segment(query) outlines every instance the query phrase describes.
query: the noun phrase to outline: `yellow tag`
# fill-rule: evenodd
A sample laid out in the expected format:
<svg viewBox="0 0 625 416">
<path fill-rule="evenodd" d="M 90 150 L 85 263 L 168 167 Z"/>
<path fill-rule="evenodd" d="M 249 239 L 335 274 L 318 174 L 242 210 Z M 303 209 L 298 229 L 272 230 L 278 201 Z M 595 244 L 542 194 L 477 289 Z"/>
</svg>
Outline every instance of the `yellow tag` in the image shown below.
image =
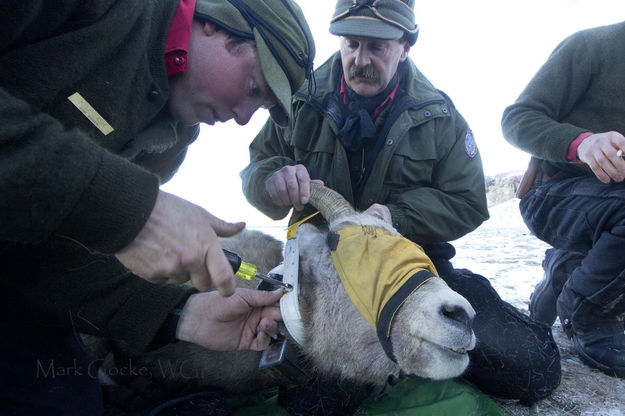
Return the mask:
<svg viewBox="0 0 625 416">
<path fill-rule="evenodd" d="M 300 225 L 316 215 L 319 214 L 319 211 L 316 212 L 295 223 L 291 225 L 287 228 L 287 240 L 292 239 L 296 234 L 297 230 Z"/>
<path fill-rule="evenodd" d="M 110 124 L 77 92 L 67 98 L 74 104 L 105 136 L 109 134 L 114 130 Z"/>
</svg>

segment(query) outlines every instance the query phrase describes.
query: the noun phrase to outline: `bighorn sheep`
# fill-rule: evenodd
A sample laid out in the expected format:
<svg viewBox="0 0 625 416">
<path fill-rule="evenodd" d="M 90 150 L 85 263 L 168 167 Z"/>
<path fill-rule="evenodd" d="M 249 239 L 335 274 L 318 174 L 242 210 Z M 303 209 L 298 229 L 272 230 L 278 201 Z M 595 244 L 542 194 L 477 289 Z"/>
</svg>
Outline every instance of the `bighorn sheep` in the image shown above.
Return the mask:
<svg viewBox="0 0 625 416">
<path fill-rule="evenodd" d="M 319 230 L 311 225 L 303 224 L 297 233 L 300 249 L 299 305 L 305 332 L 299 351 L 319 373 L 355 380 L 363 383 L 384 384 L 391 374 L 406 373 L 434 379 L 452 378 L 460 375 L 468 365 L 467 351 L 475 347 L 475 337 L 470 326 L 475 313 L 467 301 L 449 288 L 441 278 L 432 278 L 411 294 L 395 314 L 391 328 L 390 337 L 396 362 L 392 361 L 385 353 L 376 333 L 352 303 L 335 269 L 326 238 L 328 232 Z M 257 390 L 276 385 L 278 379 L 257 369 L 260 353 L 252 352 L 213 352 L 183 342 L 170 345 L 148 355 L 134 358 L 134 365 L 147 367 L 154 378 L 162 377 L 164 383 L 190 384 L 199 388 L 208 386 L 217 387 L 233 393 Z M 338 193 L 321 186 L 312 186 L 310 201 L 329 222 L 329 231 L 333 232 L 352 225 L 376 227 L 396 236 L 397 232 L 390 224 L 375 216 L 356 212 Z M 246 261 L 261 265 L 270 258 L 279 263 L 281 244 L 277 240 L 258 232 L 249 232 L 245 235 L 223 240 L 224 247 L 240 254 Z"/>
</svg>

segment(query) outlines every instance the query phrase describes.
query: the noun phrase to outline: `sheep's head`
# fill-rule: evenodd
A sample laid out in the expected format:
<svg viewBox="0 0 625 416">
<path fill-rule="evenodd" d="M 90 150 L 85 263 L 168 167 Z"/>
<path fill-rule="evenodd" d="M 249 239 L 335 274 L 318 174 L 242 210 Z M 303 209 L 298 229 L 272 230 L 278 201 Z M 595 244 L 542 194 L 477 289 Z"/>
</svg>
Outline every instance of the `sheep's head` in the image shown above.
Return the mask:
<svg viewBox="0 0 625 416">
<path fill-rule="evenodd" d="M 343 287 L 340 283 L 336 285 L 337 298 L 323 301 L 327 305 L 353 302 L 346 310 L 333 312 L 348 315 L 350 323 L 335 333 L 331 325 L 326 325 L 324 339 L 309 341 L 313 344 L 318 341 L 319 358 L 325 360 L 327 371 L 333 371 L 347 377 L 355 377 L 365 381 L 382 382 L 388 374 L 401 370 L 406 373 L 436 379 L 456 377 L 466 369 L 469 361 L 467 352 L 475 346 L 475 337 L 471 328 L 471 323 L 475 313 L 468 301 L 448 287 L 444 281 L 433 274 L 434 266 L 424 264 L 423 280 L 415 283 L 402 283 L 401 289 L 389 288 L 385 281 L 388 277 L 375 273 L 365 282 L 357 280 L 347 284 L 342 273 Z M 337 193 L 325 187 L 312 184 L 310 201 L 328 221 L 330 232 L 338 233 L 349 228 L 362 228 L 396 240 L 404 240 L 391 225 L 377 217 L 357 212 Z M 302 234 L 303 253 L 323 249 L 324 253 L 315 252 L 315 257 L 303 260 L 302 271 L 313 275 L 330 271 L 339 280 L 331 259 L 330 250 L 325 243 L 325 235 L 308 227 Z M 406 279 L 416 278 L 411 269 L 396 267 L 396 263 L 406 264 L 406 256 L 395 261 L 395 253 L 391 250 L 384 259 L 394 274 L 404 274 Z M 382 302 L 377 311 L 363 311 L 359 303 L 365 303 L 382 292 L 389 290 L 404 297 L 393 296 L 382 301 L 374 299 L 373 303 Z M 355 350 L 343 355 L 343 350 L 350 347 L 348 342 L 328 354 L 328 343 L 336 343 L 338 339 L 353 340 Z M 381 290 L 354 295 L 353 290 L 360 290 L 357 286 L 370 286 L 373 281 L 375 285 L 382 281 Z M 429 261 L 420 248 L 406 240 L 403 244 L 410 249 L 414 246 L 414 259 L 420 256 Z M 355 263 L 373 263 L 376 259 L 354 258 Z M 312 356 L 316 354 L 315 345 L 305 347 Z M 321 276 L 316 283 L 328 282 L 328 276 Z M 386 305 L 394 304 L 390 312 Z M 362 351 L 362 345 L 366 345 L 367 351 Z"/>
</svg>

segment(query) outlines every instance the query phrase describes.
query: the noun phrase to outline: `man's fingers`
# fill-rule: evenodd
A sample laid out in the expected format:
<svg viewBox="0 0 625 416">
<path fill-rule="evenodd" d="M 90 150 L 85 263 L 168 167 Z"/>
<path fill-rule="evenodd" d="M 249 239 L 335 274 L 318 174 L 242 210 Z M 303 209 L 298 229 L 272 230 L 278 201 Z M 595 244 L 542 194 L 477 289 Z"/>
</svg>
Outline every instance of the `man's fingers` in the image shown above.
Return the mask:
<svg viewBox="0 0 625 416">
<path fill-rule="evenodd" d="M 625 144 L 625 137 L 618 132 L 610 131 L 611 132 L 597 133 L 592 135 L 583 140 L 577 149 L 579 159 L 588 165 L 599 180 L 604 183 L 610 183 L 611 179 L 617 182 L 622 182 L 625 178 L 625 162 L 617 154 L 618 150 L 623 148 Z"/>
<path fill-rule="evenodd" d="M 282 169 L 274 173 L 267 181 L 265 185 L 267 192 L 274 203 L 281 206 L 287 206 L 291 205 L 288 196 L 286 180 Z"/>
<path fill-rule="evenodd" d="M 625 160 L 621 157 L 616 155 L 618 150 L 612 150 L 611 148 L 610 154 L 606 155 L 607 162 L 609 165 L 608 170 L 604 169 L 615 182 L 622 182 L 625 178 Z"/>
<path fill-rule="evenodd" d="M 587 148 L 583 148 L 583 151 L 579 151 L 580 160 L 588 165 L 599 180 L 604 183 L 609 183 L 610 179 L 609 177 L 603 169 L 598 159 L 599 157 L 603 157 L 603 154 L 599 148 L 597 147 L 588 146 Z M 583 146 L 587 143 L 582 142 Z M 580 148 L 582 147 L 580 144 Z"/>
<path fill-rule="evenodd" d="M 589 164 L 592 170 L 600 181 L 605 183 L 609 183 L 610 179 L 609 175 L 607 173 L 604 169 L 603 165 L 605 164 L 603 152 L 598 152 L 592 155 L 591 163 Z"/>
<path fill-rule="evenodd" d="M 268 311 L 272 308 L 277 308 L 278 315 L 272 315 L 279 320 L 281 320 L 281 315 L 279 315 L 279 306 L 276 306 L 280 299 L 284 293 L 281 288 L 272 292 L 247 289 L 241 288 L 238 293 L 250 307 L 267 307 L 263 312 L 263 317 L 266 309 Z"/>
<path fill-rule="evenodd" d="M 270 338 L 278 335 L 278 323 L 275 319 L 263 318 L 260 322 L 260 332 L 267 335 L 269 339 Z M 265 349 L 269 345 L 268 341 L 266 346 L 265 344 Z"/>
<path fill-rule="evenodd" d="M 288 195 L 289 205 L 293 205 L 297 210 L 302 210 L 301 197 L 301 185 L 299 179 L 297 175 L 297 170 L 285 178 L 286 182 L 286 191 Z"/>
<path fill-rule="evenodd" d="M 184 273 L 184 274 L 173 275 L 167 279 L 170 283 L 181 284 L 186 282 L 190 280 L 190 274 L 188 274 Z M 158 280 L 153 280 L 153 282 L 158 283 Z"/>
<path fill-rule="evenodd" d="M 275 182 L 274 173 L 265 183 L 265 189 L 267 193 L 274 204 L 281 205 L 281 201 L 280 201 Z"/>
<path fill-rule="evenodd" d="M 599 164 L 597 162 L 588 165 L 592 168 L 591 169 L 595 175 L 601 182 L 606 183 L 606 184 L 610 182 L 610 178 L 604 171 Z"/>
<path fill-rule="evenodd" d="M 273 321 L 279 322 L 283 320 L 282 318 L 281 311 L 279 304 L 274 305 L 276 306 L 270 306 L 264 307 L 262 314 L 263 317 L 266 318 L 270 319 Z"/>
<path fill-rule="evenodd" d="M 262 332 L 266 334 L 270 337 L 276 336 L 278 333 L 279 326 L 277 321 L 272 319 L 266 318 L 262 318 L 259 326 L 260 330 L 260 332 Z"/>
<path fill-rule="evenodd" d="M 208 274 L 203 277 L 201 273 L 197 273 L 196 278 L 200 280 L 202 287 L 201 289 L 194 280 L 193 285 L 200 290 L 207 290 L 208 287 L 204 288 L 207 281 L 212 283 L 222 296 L 227 297 L 231 296 L 234 292 L 236 288 L 236 284 L 233 271 L 231 266 L 227 260 L 220 245 L 210 247 L 206 255 L 206 267 Z"/>
<path fill-rule="evenodd" d="M 308 203 L 310 196 L 310 178 L 307 169 L 302 165 L 298 165 L 298 170 L 297 168 L 296 175 L 297 181 L 299 185 L 299 203 L 302 207 Z"/>
<path fill-rule="evenodd" d="M 210 223 L 216 235 L 222 237 L 229 237 L 239 233 L 245 228 L 245 222 L 241 222 L 231 223 L 225 221 L 209 213 L 208 214 L 210 217 Z"/>
<path fill-rule="evenodd" d="M 272 201 L 277 205 L 286 206 L 292 206 L 297 210 L 302 210 L 304 205 L 308 203 L 310 196 L 310 177 L 308 171 L 304 165 L 299 164 L 294 166 L 285 166 L 272 174 L 267 180 L 265 184 L 265 188 Z M 317 180 L 316 183 L 324 183 Z"/>
<path fill-rule="evenodd" d="M 261 351 L 267 348 L 271 342 L 272 338 L 278 334 L 279 327 L 277 321 L 275 320 L 263 317 L 260 322 L 257 328 L 256 336 L 254 342 L 252 342 L 251 349 Z"/>
<path fill-rule="evenodd" d="M 600 181 L 607 184 L 613 179 L 618 182 L 622 181 L 622 176 L 614 165 L 612 159 L 612 155 L 609 155 L 612 149 L 611 148 L 607 150 L 597 149 L 591 156 L 591 160 L 588 164 L 595 175 Z"/>
<path fill-rule="evenodd" d="M 611 162 L 607 162 L 607 163 L 602 165 L 602 167 L 604 171 L 609 177 L 610 178 L 616 182 L 620 182 L 623 180 L 623 176 Z"/>
<path fill-rule="evenodd" d="M 212 286 L 211 284 L 212 282 L 209 276 L 205 271 L 201 273 L 200 269 L 189 273 L 189 279 L 193 286 L 197 289 L 202 292 L 209 290 Z M 183 283 L 183 281 L 173 281 L 176 283 Z"/>
<path fill-rule="evenodd" d="M 258 328 L 259 330 L 256 337 L 256 344 L 255 349 L 260 350 L 266 349 L 269 345 L 273 336 L 277 335 L 278 331 L 278 325 L 276 321 L 267 318 L 263 318 L 260 323 Z"/>
</svg>

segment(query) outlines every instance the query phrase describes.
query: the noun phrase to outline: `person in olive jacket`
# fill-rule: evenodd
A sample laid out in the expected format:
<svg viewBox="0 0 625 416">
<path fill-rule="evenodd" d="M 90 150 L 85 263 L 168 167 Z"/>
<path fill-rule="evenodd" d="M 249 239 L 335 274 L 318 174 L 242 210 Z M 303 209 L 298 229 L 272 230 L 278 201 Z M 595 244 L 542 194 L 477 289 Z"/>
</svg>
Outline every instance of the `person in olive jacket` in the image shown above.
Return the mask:
<svg viewBox="0 0 625 416">
<path fill-rule="evenodd" d="M 625 337 L 623 325 L 625 306 L 625 168 L 622 151 L 625 147 L 625 21 L 617 24 L 580 31 L 568 37 L 556 48 L 515 102 L 504 111 L 502 122 L 504 136 L 512 144 L 533 155 L 532 161 L 538 168 L 533 185 L 520 202 L 521 213 L 531 232 L 554 248 L 547 250 L 543 266 L 546 274 L 531 296 L 530 310 L 533 317 L 552 326 L 558 316 L 582 361 L 610 375 L 625 377 Z"/>
<path fill-rule="evenodd" d="M 48 2 L 7 0 L 0 5 L 0 256 L 1 271 L 0 404 L 3 414 L 98 414 L 101 403 L 99 388 L 76 332 L 81 332 L 121 340 L 136 352 L 180 339 L 215 349 L 264 349 L 277 330 L 279 294 L 235 289 L 234 274 L 216 238 L 238 233 L 245 224 L 224 222 L 197 206 L 158 189 L 175 173 L 198 134 L 200 122 L 211 124 L 232 119 L 244 125 L 258 108 L 266 107 L 279 123 L 287 122 L 292 94 L 311 72 L 315 44 L 302 12 L 292 0 L 211 0 L 149 1 L 121 0 Z M 179 283 L 188 280 L 196 287 L 159 283 L 169 279 Z M 214 286 L 219 292 L 200 292 Z"/>
<path fill-rule="evenodd" d="M 315 71 L 315 84 L 303 86 L 293 99 L 293 119 L 284 128 L 269 120 L 250 145 L 250 163 L 241 173 L 244 193 L 251 204 L 273 219 L 284 218 L 294 206 L 291 224 L 312 211 L 307 205 L 310 181 L 319 181 L 340 193 L 358 209 L 388 219 L 401 234 L 424 247 L 440 274 L 452 288 L 466 297 L 478 312 L 474 325 L 478 340 L 466 377 L 486 392 L 533 402 L 548 395 L 559 384 L 560 372 L 558 351 L 549 331 L 532 322 L 510 305 L 502 301 L 484 277 L 454 270 L 449 261 L 456 252 L 449 242 L 472 231 L 488 218 L 483 169 L 473 133 L 448 96 L 435 88 L 408 57 L 408 52 L 417 39 L 418 29 L 414 19 L 414 0 L 396 0 L 379 4 L 370 1 L 338 0 L 329 32 L 340 36 L 340 50 Z"/>
</svg>

